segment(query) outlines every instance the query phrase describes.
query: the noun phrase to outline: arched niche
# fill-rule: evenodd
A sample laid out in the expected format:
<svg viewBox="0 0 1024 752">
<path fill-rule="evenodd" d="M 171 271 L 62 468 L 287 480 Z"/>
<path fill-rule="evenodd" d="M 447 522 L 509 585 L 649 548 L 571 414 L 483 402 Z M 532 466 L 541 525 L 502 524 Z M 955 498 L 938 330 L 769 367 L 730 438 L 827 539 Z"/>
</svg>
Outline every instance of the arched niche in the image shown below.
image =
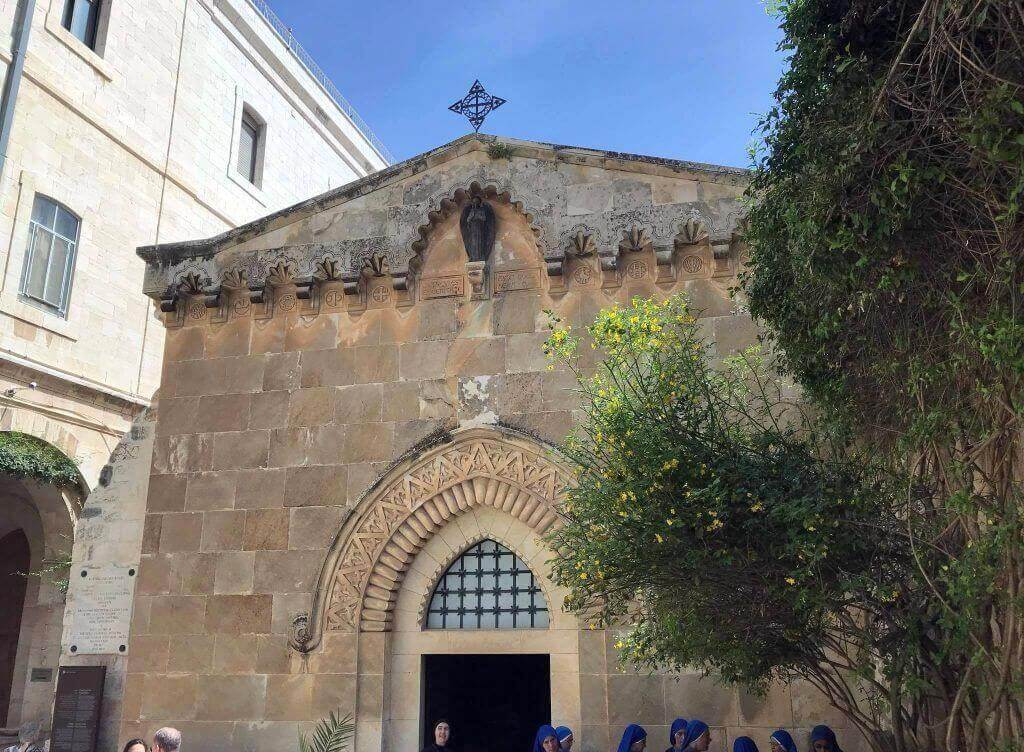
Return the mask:
<svg viewBox="0 0 1024 752">
<path fill-rule="evenodd" d="M 308 633 L 297 636 L 292 645 L 304 653 L 315 649 L 325 632 L 391 632 L 396 601 L 408 568 L 425 545 L 454 518 L 471 509 L 494 509 L 540 536 L 558 520 L 557 504 L 570 477 L 553 451 L 536 440 L 515 431 L 499 427 L 480 427 L 460 430 L 428 448 L 411 450 L 376 481 L 363 495 L 331 546 L 319 578 Z"/>
</svg>

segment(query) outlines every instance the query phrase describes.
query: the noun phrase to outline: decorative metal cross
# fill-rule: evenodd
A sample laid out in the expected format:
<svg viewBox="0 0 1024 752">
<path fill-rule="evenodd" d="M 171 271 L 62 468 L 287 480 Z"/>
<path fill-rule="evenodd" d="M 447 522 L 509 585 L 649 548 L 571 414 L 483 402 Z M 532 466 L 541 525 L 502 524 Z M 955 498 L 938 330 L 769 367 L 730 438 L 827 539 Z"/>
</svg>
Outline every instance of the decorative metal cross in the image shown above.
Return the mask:
<svg viewBox="0 0 1024 752">
<path fill-rule="evenodd" d="M 478 80 L 475 81 L 466 96 L 452 104 L 448 109 L 456 113 L 466 116 L 477 132 L 488 114 L 502 105 L 506 100 L 489 94 Z"/>
</svg>

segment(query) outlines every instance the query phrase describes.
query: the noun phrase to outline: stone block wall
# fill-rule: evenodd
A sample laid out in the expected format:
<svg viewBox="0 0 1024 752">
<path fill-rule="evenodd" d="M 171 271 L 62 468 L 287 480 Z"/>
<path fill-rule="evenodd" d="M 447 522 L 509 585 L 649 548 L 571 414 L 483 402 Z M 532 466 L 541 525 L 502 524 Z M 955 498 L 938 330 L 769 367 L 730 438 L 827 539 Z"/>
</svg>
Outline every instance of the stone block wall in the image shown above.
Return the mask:
<svg viewBox="0 0 1024 752">
<path fill-rule="evenodd" d="M 756 329 L 728 298 L 742 249 L 698 222 L 732 216 L 740 185 L 696 169 L 512 142 L 521 154 L 509 162 L 488 159 L 485 140 L 463 140 L 372 182 L 355 185 L 205 247 L 147 249 L 150 291 L 163 302 L 166 346 L 119 739 L 172 723 L 205 749 L 278 749 L 333 709 L 357 714 L 356 752 L 417 748 L 422 719 L 420 657 L 433 652 L 539 652 L 551 655 L 552 720 L 575 727 L 582 750 L 609 749 L 628 721 L 646 724 L 656 745 L 676 715 L 703 716 L 714 728 L 716 750 L 747 732 L 764 744 L 771 729 L 835 719 L 802 687 L 777 688 L 765 698 L 748 697 L 693 676 L 647 676 L 616 666 L 613 634 L 590 630 L 559 610 L 561 593 L 550 583 L 542 534 L 557 518 L 557 502 L 567 474 L 553 450 L 579 417 L 569 373 L 549 369 L 541 351 L 550 310 L 579 331 L 603 307 L 641 295 L 689 294 L 720 356 L 753 342 Z M 487 537 L 514 549 L 539 579 L 554 613 L 548 630 L 474 631 L 424 629 L 424 609 L 439 575 L 467 547 Z M 484 271 L 468 265 L 459 229 L 459 210 L 474 195 L 490 202 L 497 218 L 496 241 Z"/>
</svg>

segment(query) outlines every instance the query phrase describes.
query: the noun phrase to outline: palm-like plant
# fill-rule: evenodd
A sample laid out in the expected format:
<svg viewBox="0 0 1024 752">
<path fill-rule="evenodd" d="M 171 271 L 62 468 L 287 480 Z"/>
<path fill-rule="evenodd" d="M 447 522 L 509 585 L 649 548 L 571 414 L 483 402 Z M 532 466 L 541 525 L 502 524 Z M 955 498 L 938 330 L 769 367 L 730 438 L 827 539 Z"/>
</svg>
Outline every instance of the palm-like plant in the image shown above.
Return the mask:
<svg viewBox="0 0 1024 752">
<path fill-rule="evenodd" d="M 341 718 L 332 711 L 329 717 L 321 720 L 314 730 L 311 739 L 304 733 L 299 732 L 299 752 L 343 752 L 348 746 L 354 734 L 355 726 L 353 720 L 353 716 L 349 714 Z"/>
</svg>

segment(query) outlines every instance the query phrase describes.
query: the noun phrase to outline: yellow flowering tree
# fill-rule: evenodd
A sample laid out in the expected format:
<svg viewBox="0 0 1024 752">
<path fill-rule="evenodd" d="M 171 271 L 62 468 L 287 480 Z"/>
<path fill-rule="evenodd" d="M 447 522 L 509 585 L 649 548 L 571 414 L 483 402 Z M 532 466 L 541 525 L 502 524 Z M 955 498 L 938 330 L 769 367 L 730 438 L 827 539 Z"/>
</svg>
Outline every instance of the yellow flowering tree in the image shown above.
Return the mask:
<svg viewBox="0 0 1024 752">
<path fill-rule="evenodd" d="M 553 365 L 575 371 L 585 416 L 564 446 L 578 476 L 563 505 L 564 523 L 550 534 L 555 579 L 571 591 L 566 606 L 594 626 L 631 625 L 620 642 L 625 659 L 653 667 L 696 667 L 719 675 L 726 681 L 762 688 L 772 678 L 800 676 L 813 682 L 868 735 L 877 735 L 893 685 L 885 674 L 899 659 L 911 632 L 922 627 L 914 618 L 915 571 L 900 509 L 905 509 L 907 485 L 886 479 L 869 460 L 815 427 L 769 377 L 755 350 L 723 363 L 714 360 L 684 297 L 660 301 L 640 299 L 602 311 L 582 336 L 555 321 L 546 349 Z M 598 366 L 585 373 L 581 368 L 580 347 L 599 350 Z M 848 688 L 853 677 L 874 703 Z"/>
</svg>

